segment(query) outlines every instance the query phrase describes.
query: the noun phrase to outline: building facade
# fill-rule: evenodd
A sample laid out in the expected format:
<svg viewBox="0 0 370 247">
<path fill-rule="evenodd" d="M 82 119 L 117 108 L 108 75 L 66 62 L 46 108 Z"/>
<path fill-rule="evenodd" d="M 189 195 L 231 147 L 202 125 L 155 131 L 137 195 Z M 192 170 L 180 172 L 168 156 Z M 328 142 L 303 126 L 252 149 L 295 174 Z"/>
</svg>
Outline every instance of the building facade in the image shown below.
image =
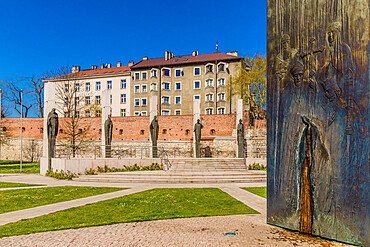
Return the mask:
<svg viewBox="0 0 370 247">
<path fill-rule="evenodd" d="M 166 51 L 164 58 L 159 58 L 149 59 L 145 57 L 131 67 L 131 110 L 133 116 L 145 116 L 149 114 L 150 102 L 151 96 L 155 95 L 158 99 L 158 111 L 159 115 L 189 115 L 193 114 L 193 103 L 194 99 L 200 99 L 201 105 L 201 114 L 227 114 L 235 112 L 236 108 L 236 103 L 235 99 L 229 98 L 226 85 L 230 82 L 230 77 L 236 75 L 243 58 L 238 56 L 237 52 L 223 53 L 216 53 L 199 55 L 195 50 L 191 55 L 179 56 L 175 56 L 170 52 Z"/>
<path fill-rule="evenodd" d="M 117 67 L 113 67 L 109 64 L 100 68 L 93 66 L 87 70 L 80 70 L 80 66 L 72 67 L 72 73 L 57 77 L 46 79 L 45 83 L 56 83 L 56 101 L 57 111 L 60 116 L 68 117 L 72 113 L 79 117 L 101 117 L 102 97 L 102 93 L 105 89 L 109 91 L 109 104 L 111 108 L 111 116 L 130 116 L 131 110 L 131 103 L 130 90 L 131 84 L 130 67 L 133 63 L 129 64 L 129 66 L 124 66 L 120 63 L 117 63 Z"/>
</svg>

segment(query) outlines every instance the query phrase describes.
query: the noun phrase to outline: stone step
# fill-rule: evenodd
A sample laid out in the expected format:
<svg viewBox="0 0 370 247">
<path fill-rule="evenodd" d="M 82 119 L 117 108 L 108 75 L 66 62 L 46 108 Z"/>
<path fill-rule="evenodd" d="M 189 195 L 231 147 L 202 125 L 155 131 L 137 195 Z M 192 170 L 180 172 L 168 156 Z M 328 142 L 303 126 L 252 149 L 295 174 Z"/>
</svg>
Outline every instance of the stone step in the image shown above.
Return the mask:
<svg viewBox="0 0 370 247">
<path fill-rule="evenodd" d="M 215 179 L 207 178 L 168 178 L 156 179 L 152 179 L 142 178 L 144 179 L 136 178 L 108 178 L 90 177 L 86 178 L 74 178 L 73 180 L 77 181 L 86 182 L 100 182 L 123 183 L 247 183 L 266 182 L 266 178 L 213 178 Z"/>
</svg>

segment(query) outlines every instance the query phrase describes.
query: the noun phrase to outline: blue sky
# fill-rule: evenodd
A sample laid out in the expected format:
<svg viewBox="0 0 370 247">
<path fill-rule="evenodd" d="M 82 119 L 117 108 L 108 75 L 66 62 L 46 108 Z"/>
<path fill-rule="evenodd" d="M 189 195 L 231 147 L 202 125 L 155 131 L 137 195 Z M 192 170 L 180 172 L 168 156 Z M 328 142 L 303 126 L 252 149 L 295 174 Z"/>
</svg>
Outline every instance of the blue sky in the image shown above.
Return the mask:
<svg viewBox="0 0 370 247">
<path fill-rule="evenodd" d="M 119 61 L 126 65 L 129 60 L 139 61 L 144 55 L 150 58 L 164 56 L 165 49 L 171 51 L 176 55 L 190 54 L 195 49 L 201 54 L 214 52 L 217 40 L 221 52 L 237 50 L 241 56 L 260 54 L 266 54 L 266 1 L 234 0 L 192 1 L 104 1 L 100 0 L 80 1 L 53 0 L 11 1 L 0 0 L 0 79 L 9 78 L 15 75 L 22 76 L 29 76 L 33 74 L 38 74 L 67 65 L 80 65 L 83 70 L 94 64 L 99 65 L 102 57 L 102 62 L 115 64 Z"/>
</svg>

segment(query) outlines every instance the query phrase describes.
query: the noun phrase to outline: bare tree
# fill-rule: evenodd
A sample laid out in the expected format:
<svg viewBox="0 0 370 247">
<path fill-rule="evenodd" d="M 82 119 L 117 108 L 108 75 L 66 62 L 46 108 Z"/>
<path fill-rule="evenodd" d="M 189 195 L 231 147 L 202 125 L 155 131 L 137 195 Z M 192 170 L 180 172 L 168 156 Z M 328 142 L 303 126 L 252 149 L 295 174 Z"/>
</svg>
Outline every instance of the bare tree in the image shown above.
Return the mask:
<svg viewBox="0 0 370 247">
<path fill-rule="evenodd" d="M 26 87 L 23 91 L 23 96 L 21 101 L 21 90 L 22 90 L 19 86 L 19 81 L 3 80 L 2 79 L 2 83 L 4 83 L 6 87 L 5 93 L 4 96 L 4 100 L 7 101 L 9 108 L 14 102 L 14 108 L 20 115 L 21 113 L 21 106 L 23 109 L 23 116 L 21 117 L 27 117 L 31 108 L 32 108 L 33 104 L 29 99 L 30 92 Z"/>
<path fill-rule="evenodd" d="M 42 153 L 42 147 L 36 140 L 32 139 L 26 141 L 24 148 L 24 152 L 26 159 L 28 159 L 30 162 L 39 161 L 40 158 Z"/>
<path fill-rule="evenodd" d="M 72 156 L 75 157 L 76 153 L 76 144 L 81 144 L 84 140 L 89 130 L 89 126 L 82 125 L 82 117 L 85 113 L 85 117 L 89 117 L 95 107 L 89 90 L 86 90 L 86 83 L 82 80 L 77 80 L 77 77 L 70 73 L 55 79 L 56 86 L 56 103 L 59 113 L 65 117 L 61 124 L 62 136 L 68 140 L 69 140 L 72 145 Z"/>
</svg>

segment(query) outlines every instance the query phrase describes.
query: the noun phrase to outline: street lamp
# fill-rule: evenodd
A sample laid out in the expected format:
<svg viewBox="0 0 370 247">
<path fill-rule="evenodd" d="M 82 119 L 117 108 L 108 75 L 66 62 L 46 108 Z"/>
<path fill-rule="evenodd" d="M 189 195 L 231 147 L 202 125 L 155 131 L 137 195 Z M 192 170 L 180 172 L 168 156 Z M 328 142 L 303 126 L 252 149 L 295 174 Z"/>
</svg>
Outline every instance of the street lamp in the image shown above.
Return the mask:
<svg viewBox="0 0 370 247">
<path fill-rule="evenodd" d="M 20 162 L 20 173 L 22 173 L 22 162 L 23 158 L 22 155 L 23 157 L 22 148 L 22 136 L 23 128 L 22 124 L 23 116 L 23 90 L 22 88 L 19 94 L 20 95 L 21 109 L 21 132 L 20 136 L 21 140 L 21 145 Z"/>
</svg>

